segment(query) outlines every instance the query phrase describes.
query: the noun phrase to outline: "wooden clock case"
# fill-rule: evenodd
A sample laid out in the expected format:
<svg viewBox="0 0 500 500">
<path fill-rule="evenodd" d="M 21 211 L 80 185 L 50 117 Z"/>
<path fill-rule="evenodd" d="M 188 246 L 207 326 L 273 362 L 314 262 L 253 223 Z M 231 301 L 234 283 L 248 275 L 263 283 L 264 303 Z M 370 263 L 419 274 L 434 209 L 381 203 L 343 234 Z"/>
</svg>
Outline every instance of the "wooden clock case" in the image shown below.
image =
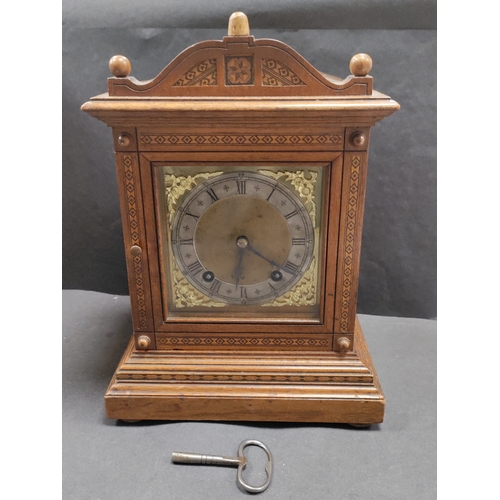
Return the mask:
<svg viewBox="0 0 500 500">
<path fill-rule="evenodd" d="M 356 304 L 370 127 L 399 108 L 398 103 L 372 89 L 371 60 L 365 53 L 354 56 L 350 65 L 352 75 L 341 79 L 319 72 L 291 48 L 279 41 L 250 37 L 246 16 L 238 12 L 229 18 L 229 35 L 221 41 L 204 41 L 187 48 L 150 81 L 139 81 L 130 76 L 130 63 L 124 56 L 115 56 L 109 63 L 114 76 L 108 79 L 108 92 L 95 97 L 81 107 L 85 112 L 109 125 L 113 131 L 133 322 L 133 335 L 104 397 L 107 417 L 117 419 L 332 422 L 367 425 L 382 422 L 386 403 L 356 315 Z M 211 162 L 299 164 L 310 163 L 326 165 L 323 252 L 320 293 L 320 320 L 313 324 L 290 320 L 249 322 L 201 318 L 172 321 L 165 305 L 166 288 L 160 275 L 161 245 L 153 185 L 156 165 L 163 163 L 196 164 Z"/>
</svg>

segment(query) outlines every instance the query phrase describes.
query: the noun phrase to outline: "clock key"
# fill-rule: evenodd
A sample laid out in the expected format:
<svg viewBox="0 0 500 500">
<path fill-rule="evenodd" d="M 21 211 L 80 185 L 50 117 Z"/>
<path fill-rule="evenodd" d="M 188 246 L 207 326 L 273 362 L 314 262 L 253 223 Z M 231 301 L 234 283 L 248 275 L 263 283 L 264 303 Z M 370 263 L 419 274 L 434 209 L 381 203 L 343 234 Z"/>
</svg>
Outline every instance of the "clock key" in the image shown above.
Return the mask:
<svg viewBox="0 0 500 500">
<path fill-rule="evenodd" d="M 253 493 L 259 493 L 265 491 L 268 487 L 271 480 L 273 465 L 273 460 L 272 455 L 268 447 L 260 441 L 256 440 L 246 440 L 239 444 L 238 457 L 231 457 L 215 455 L 211 455 L 183 452 L 172 452 L 172 459 L 173 463 L 181 464 L 204 465 L 211 465 L 230 466 L 238 468 L 237 475 L 237 482 L 247 491 Z M 265 469 L 267 476 L 266 482 L 260 486 L 252 486 L 248 484 L 243 480 L 242 473 L 248 462 L 243 450 L 249 446 L 256 446 L 264 450 L 267 455 L 268 459 Z"/>
</svg>

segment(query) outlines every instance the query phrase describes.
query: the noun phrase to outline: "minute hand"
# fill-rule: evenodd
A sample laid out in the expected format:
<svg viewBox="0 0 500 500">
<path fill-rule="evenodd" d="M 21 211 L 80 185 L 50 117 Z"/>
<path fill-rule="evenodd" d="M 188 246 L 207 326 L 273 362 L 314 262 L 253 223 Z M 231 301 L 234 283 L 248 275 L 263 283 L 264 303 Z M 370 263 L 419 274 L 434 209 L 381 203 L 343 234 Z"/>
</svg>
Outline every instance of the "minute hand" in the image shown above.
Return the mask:
<svg viewBox="0 0 500 500">
<path fill-rule="evenodd" d="M 281 266 L 272 260 L 269 259 L 263 255 L 251 246 L 249 245 L 246 247 L 253 253 L 266 261 L 272 265 L 278 268 L 281 268 Z"/>
<path fill-rule="evenodd" d="M 238 261 L 237 266 L 235 271 L 236 283 L 236 288 L 238 287 L 239 281 L 242 275 L 242 262 L 244 249 L 239 247 L 238 252 Z"/>
</svg>

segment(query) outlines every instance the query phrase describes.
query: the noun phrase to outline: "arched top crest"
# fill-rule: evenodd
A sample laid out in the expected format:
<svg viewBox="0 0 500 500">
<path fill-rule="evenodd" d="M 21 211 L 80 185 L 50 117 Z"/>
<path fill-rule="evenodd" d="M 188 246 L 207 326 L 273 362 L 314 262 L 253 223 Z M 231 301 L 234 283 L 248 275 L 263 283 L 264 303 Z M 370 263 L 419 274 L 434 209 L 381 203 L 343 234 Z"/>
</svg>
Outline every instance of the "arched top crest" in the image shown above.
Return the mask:
<svg viewBox="0 0 500 500">
<path fill-rule="evenodd" d="M 343 80 L 323 73 L 317 70 L 292 48 L 281 42 L 270 39 L 256 39 L 252 36 L 247 36 L 225 36 L 222 41 L 204 41 L 191 46 L 182 52 L 153 79 L 148 81 L 140 81 L 130 76 L 112 77 L 108 79 L 108 93 L 110 97 L 162 98 L 213 97 L 243 98 L 248 97 L 313 97 L 372 96 L 372 76 L 349 76 Z"/>
</svg>

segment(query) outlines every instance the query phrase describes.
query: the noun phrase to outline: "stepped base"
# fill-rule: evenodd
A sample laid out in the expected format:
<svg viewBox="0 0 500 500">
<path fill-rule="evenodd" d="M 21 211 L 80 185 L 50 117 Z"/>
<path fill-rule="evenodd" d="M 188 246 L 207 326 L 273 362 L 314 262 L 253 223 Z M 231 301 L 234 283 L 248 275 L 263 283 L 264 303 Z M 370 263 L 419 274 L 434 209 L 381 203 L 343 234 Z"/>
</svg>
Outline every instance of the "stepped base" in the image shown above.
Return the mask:
<svg viewBox="0 0 500 500">
<path fill-rule="evenodd" d="M 355 352 L 342 354 L 333 352 L 304 353 L 278 352 L 268 353 L 245 351 L 208 353 L 204 351 L 136 351 L 131 340 L 115 373 L 105 396 L 105 405 L 108 418 L 131 421 L 142 420 L 256 421 L 344 423 L 359 425 L 367 425 L 383 422 L 385 400 L 359 323 L 357 320 L 354 336 Z"/>
</svg>

